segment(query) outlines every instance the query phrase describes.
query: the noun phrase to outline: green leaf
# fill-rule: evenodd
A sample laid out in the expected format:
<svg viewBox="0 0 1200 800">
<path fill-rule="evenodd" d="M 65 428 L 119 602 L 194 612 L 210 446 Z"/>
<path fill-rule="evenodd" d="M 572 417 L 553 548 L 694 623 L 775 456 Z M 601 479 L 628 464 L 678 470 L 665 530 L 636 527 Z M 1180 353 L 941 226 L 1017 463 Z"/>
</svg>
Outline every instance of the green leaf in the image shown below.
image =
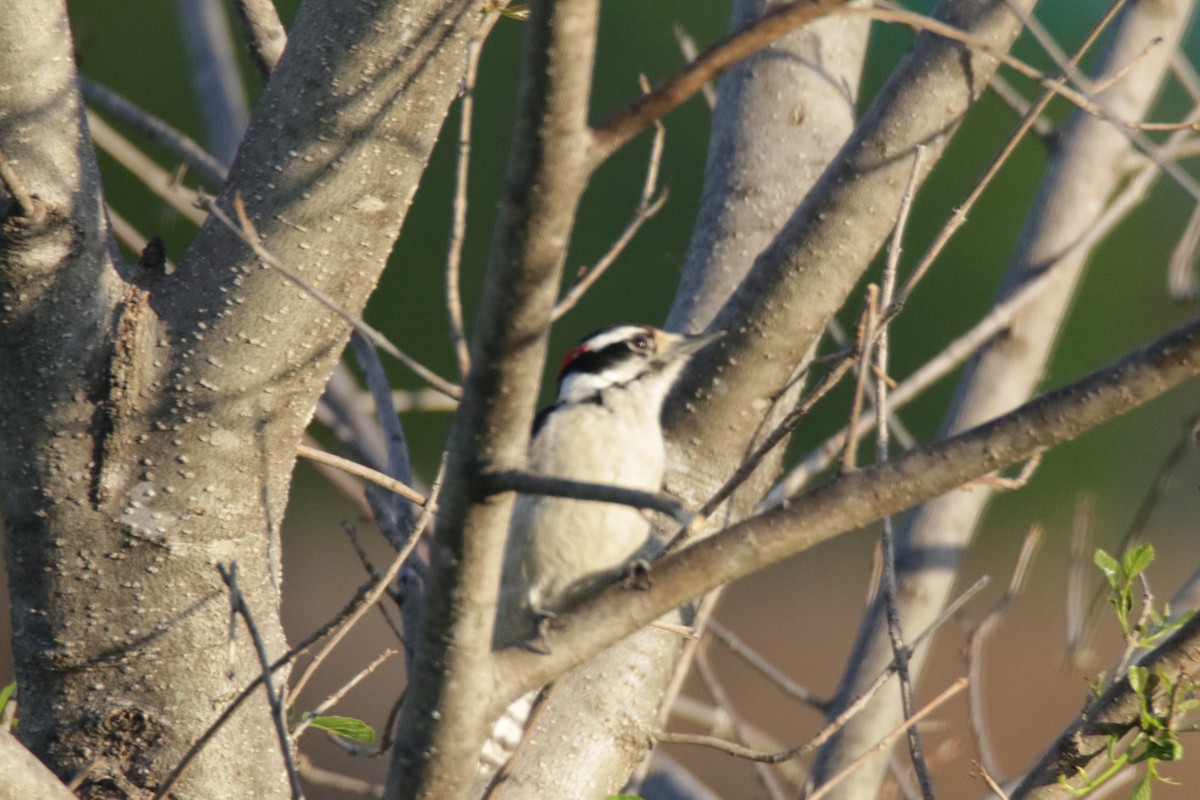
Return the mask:
<svg viewBox="0 0 1200 800">
<path fill-rule="evenodd" d="M 1135 787 L 1130 800 L 1151 800 L 1152 782 L 1151 776 L 1147 774 L 1141 779 Z"/>
<path fill-rule="evenodd" d="M 1094 562 L 1096 566 L 1100 568 L 1107 578 L 1110 585 L 1113 589 L 1117 589 L 1120 585 L 1122 576 L 1121 564 L 1103 549 L 1097 548 L 1094 555 Z"/>
<path fill-rule="evenodd" d="M 1127 552 L 1121 560 L 1126 581 L 1131 581 L 1145 570 L 1155 560 L 1155 552 L 1152 543 L 1146 543 Z"/>
<path fill-rule="evenodd" d="M 1183 748 L 1181 742 L 1173 737 L 1169 736 L 1162 740 L 1153 740 L 1147 744 L 1147 751 L 1152 758 L 1161 761 L 1177 761 L 1182 759 L 1183 753 Z"/>
<path fill-rule="evenodd" d="M 371 726 L 356 718 L 340 716 L 308 716 L 309 724 L 313 727 L 323 729 L 352 740 L 369 744 L 375 742 L 375 731 Z"/>
<path fill-rule="evenodd" d="M 1146 688 L 1148 677 L 1148 668 L 1141 666 L 1132 666 L 1128 672 L 1128 677 L 1130 685 L 1135 694 L 1140 696 L 1144 694 Z"/>
<path fill-rule="evenodd" d="M 15 680 L 7 685 L 0 689 L 0 710 L 4 709 L 12 697 L 17 687 Z"/>
</svg>

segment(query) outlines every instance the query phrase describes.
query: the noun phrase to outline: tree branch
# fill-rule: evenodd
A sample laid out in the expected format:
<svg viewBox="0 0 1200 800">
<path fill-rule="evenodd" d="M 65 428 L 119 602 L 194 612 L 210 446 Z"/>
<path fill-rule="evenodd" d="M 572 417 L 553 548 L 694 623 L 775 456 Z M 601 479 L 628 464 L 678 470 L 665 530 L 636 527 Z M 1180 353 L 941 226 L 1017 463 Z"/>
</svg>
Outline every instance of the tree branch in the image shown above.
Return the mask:
<svg viewBox="0 0 1200 800">
<path fill-rule="evenodd" d="M 234 4 L 252 58 L 263 80 L 267 80 L 278 62 L 287 43 L 287 36 L 272 0 L 235 0 Z"/>
<path fill-rule="evenodd" d="M 481 477 L 482 490 L 487 494 L 513 492 L 605 502 L 656 511 L 670 516 L 682 524 L 686 524 L 690 515 L 683 503 L 677 499 L 663 493 L 642 491 L 615 485 L 565 479 L 517 470 L 484 473 Z"/>
<path fill-rule="evenodd" d="M 475 328 L 470 371 L 450 439 L 446 485 L 433 544 L 416 653 L 388 781 L 389 798 L 443 798 L 460 796 L 468 786 L 491 719 L 488 713 L 492 692 L 492 633 L 511 495 L 480 498 L 481 474 L 488 469 L 510 469 L 524 464 L 539 375 L 544 364 L 548 327 L 578 201 L 586 183 L 586 155 L 590 137 L 587 119 L 599 0 L 548 0 L 533 4 L 528 25 L 521 100 L 506 193 L 489 260 L 481 314 Z"/>
<path fill-rule="evenodd" d="M 595 129 L 591 159 L 593 169 L 634 136 L 702 89 L 706 83 L 726 69 L 798 27 L 828 14 L 848 0 L 796 0 L 765 15 L 746 28 L 726 37 L 700 54 L 695 60 L 666 81 L 626 107 Z"/>
</svg>

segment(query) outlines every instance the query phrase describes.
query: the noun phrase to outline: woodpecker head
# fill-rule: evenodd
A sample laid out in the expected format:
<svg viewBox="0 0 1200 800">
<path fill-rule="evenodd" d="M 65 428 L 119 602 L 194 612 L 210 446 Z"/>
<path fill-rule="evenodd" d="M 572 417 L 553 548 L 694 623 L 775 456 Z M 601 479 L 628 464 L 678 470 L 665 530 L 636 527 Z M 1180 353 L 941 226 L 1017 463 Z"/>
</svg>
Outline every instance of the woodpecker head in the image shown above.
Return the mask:
<svg viewBox="0 0 1200 800">
<path fill-rule="evenodd" d="M 722 335 L 721 333 L 692 336 L 668 333 L 650 326 L 623 325 L 593 333 L 568 351 L 560 368 L 558 402 L 578 402 L 614 385 L 639 385 L 657 395 L 660 402 L 664 399 L 690 356 Z"/>
</svg>

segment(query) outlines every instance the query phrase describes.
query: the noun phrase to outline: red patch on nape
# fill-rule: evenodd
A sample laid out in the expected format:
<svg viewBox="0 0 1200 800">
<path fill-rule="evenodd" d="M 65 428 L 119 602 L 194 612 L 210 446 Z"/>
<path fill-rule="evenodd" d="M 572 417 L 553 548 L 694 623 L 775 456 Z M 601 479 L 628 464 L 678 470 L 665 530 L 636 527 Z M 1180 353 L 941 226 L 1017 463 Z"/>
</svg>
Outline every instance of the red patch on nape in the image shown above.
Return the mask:
<svg viewBox="0 0 1200 800">
<path fill-rule="evenodd" d="M 563 359 L 558 372 L 558 378 L 561 379 L 563 375 L 576 358 L 589 350 L 588 344 L 579 344 L 569 349 Z"/>
</svg>

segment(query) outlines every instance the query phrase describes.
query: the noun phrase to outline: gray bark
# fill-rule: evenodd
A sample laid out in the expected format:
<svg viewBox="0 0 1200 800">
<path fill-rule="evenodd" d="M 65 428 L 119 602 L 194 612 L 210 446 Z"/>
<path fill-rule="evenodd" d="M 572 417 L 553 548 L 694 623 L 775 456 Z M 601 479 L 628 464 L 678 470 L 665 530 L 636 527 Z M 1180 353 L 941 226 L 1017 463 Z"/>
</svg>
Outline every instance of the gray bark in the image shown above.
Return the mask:
<svg viewBox="0 0 1200 800">
<path fill-rule="evenodd" d="M 232 234 L 210 219 L 174 274 L 115 264 L 102 211 L 102 196 L 80 111 L 65 11 L 60 3 L 5 3 L 0 83 L 11 88 L 0 111 L 0 150 L 50 213 L 39 227 L 9 215 L 3 231 L 0 332 L 0 453 L 24 743 L 62 778 L 98 760 L 80 792 L 87 797 L 106 782 L 152 789 L 259 667 L 243 631 L 238 634 L 233 682 L 227 678 L 228 603 L 214 565 L 238 561 L 243 591 L 272 657 L 285 648 L 279 617 L 279 533 L 297 442 L 346 337 L 347 325 L 277 273 L 264 268 Z M 269 250 L 352 312 L 361 309 L 385 262 L 464 66 L 464 44 L 481 19 L 473 4 L 433 2 L 381 7 L 320 0 L 305 5 L 236 160 L 220 205 L 241 194 Z M 175 787 L 179 797 L 287 796 L 279 747 L 262 704 L 251 702 L 231 720 Z"/>
</svg>

